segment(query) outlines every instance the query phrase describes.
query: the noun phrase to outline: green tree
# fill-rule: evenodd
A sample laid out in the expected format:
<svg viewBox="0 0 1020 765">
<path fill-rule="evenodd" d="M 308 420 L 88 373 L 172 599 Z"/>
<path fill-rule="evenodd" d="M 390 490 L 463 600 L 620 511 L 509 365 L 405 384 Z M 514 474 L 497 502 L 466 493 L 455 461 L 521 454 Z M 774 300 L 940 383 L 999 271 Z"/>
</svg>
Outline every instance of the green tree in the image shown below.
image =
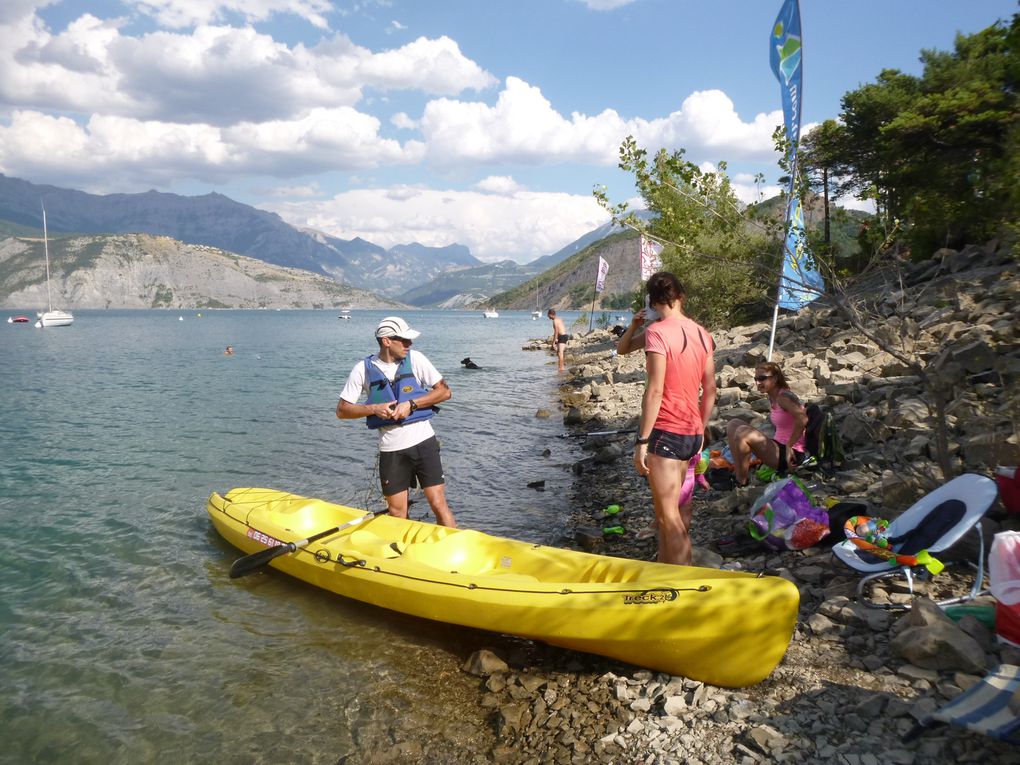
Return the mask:
<svg viewBox="0 0 1020 765">
<path fill-rule="evenodd" d="M 887 223 L 902 218 L 914 250 L 924 257 L 937 246 L 956 246 L 993 237 L 1003 225 L 1020 219 L 1020 200 L 1016 182 L 1020 147 L 1020 106 L 1017 87 L 1020 82 L 1020 13 L 1008 27 L 1000 22 L 973 35 L 957 35 L 953 52 L 922 51 L 923 76 L 917 77 L 885 69 L 875 81 L 843 96 L 841 120 L 845 128 L 845 143 L 832 158 L 846 166 L 848 187 L 864 196 L 872 192 Z"/>
<path fill-rule="evenodd" d="M 652 157 L 629 136 L 620 147 L 620 168 L 632 174 L 645 206 L 655 215 L 649 223 L 628 212 L 627 203 L 613 205 L 604 186 L 595 189 L 595 197 L 612 214 L 615 221 L 644 232 L 664 245 L 662 256 L 664 267 L 677 275 L 689 289 L 688 309 L 691 315 L 710 326 L 728 326 L 748 318 L 756 307 L 761 308 L 765 284 L 778 265 L 778 247 L 769 247 L 767 236 L 749 223 L 733 191 L 723 163 L 719 164 L 719 172 L 705 172 L 684 158 L 684 150 L 660 150 Z M 773 251 L 772 262 L 761 269 L 763 258 L 767 263 L 769 248 Z"/>
</svg>

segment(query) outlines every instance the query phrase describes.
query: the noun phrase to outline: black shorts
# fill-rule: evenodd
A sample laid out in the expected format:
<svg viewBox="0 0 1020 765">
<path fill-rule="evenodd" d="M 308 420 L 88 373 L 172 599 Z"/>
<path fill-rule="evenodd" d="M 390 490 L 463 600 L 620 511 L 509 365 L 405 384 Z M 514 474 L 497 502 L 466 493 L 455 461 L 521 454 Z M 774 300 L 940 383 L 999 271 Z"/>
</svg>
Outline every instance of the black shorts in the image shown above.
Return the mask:
<svg viewBox="0 0 1020 765">
<path fill-rule="evenodd" d="M 401 493 L 416 485 L 425 488 L 446 483 L 441 462 L 439 441 L 433 436 L 416 445 L 403 450 L 388 452 L 380 452 L 379 471 L 383 495 L 388 497 Z"/>
<path fill-rule="evenodd" d="M 654 427 L 649 437 L 648 452 L 657 456 L 676 460 L 687 461 L 701 451 L 703 435 L 681 435 L 658 429 Z"/>
<path fill-rule="evenodd" d="M 777 473 L 781 474 L 785 474 L 790 467 L 795 467 L 801 464 L 805 458 L 805 453 L 793 449 L 793 465 L 788 465 L 786 454 L 786 445 L 772 439 L 778 448 L 778 460 Z"/>
<path fill-rule="evenodd" d="M 560 334 L 557 338 L 557 344 L 566 345 L 569 338 L 569 334 Z"/>
</svg>

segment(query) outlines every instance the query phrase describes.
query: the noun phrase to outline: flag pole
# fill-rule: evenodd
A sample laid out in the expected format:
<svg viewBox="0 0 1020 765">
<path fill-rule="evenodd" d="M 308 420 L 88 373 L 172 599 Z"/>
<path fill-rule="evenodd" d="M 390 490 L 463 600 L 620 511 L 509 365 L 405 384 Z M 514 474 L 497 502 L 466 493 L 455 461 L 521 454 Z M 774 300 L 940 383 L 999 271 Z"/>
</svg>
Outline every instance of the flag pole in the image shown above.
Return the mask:
<svg viewBox="0 0 1020 765">
<path fill-rule="evenodd" d="M 589 328 L 589 334 L 592 330 L 595 302 L 597 297 L 597 291 L 593 296 L 592 304 L 590 313 Z"/>
</svg>

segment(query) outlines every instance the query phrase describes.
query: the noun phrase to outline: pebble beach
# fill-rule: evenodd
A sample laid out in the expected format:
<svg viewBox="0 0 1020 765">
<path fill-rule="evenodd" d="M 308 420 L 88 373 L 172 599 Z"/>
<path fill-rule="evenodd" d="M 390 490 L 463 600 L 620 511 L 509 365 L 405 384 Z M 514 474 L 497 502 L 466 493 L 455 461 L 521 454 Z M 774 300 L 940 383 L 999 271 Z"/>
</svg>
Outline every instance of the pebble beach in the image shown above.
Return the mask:
<svg viewBox="0 0 1020 765">
<path fill-rule="evenodd" d="M 498 743 L 492 752 L 471 760 L 513 763 L 815 763 L 922 765 L 948 762 L 1020 762 L 1020 748 L 954 727 L 931 728 L 910 742 L 903 738 L 918 722 L 973 685 L 998 664 L 1020 664 L 1020 649 L 1000 641 L 979 614 L 951 618 L 933 601 L 966 593 L 974 576 L 964 567 L 951 566 L 928 582 L 916 582 L 912 599 L 904 580 L 884 580 L 870 590 L 873 601 L 910 610 L 868 608 L 856 598 L 858 576 L 833 558 L 830 539 L 803 551 L 775 553 L 761 548 L 723 557 L 716 543 L 746 527 L 749 507 L 766 485 L 754 480 L 746 489 L 696 491 L 692 532 L 696 566 L 728 566 L 783 577 L 797 584 L 801 595 L 799 619 L 785 658 L 766 680 L 749 688 L 725 689 L 592 656 L 522 642 L 475 653 L 463 668 L 479 678 L 480 704 L 490 711 Z M 848 458 L 832 475 L 818 472 L 803 477 L 816 499 L 866 501 L 875 513 L 891 519 L 938 483 L 932 464 L 930 418 L 913 403 L 924 395 L 920 386 L 889 353 L 843 322 L 832 308 L 819 304 L 780 321 L 775 356 L 804 400 L 825 402 L 839 421 Z M 990 474 L 994 464 L 1017 464 L 1016 432 L 990 423 L 1015 425 L 1020 354 L 1012 311 L 1020 292 L 1013 256 L 994 246 L 943 251 L 906 269 L 906 289 L 890 300 L 885 325 L 918 326 L 913 338 L 920 354 L 928 342 L 934 352 L 926 361 L 958 376 L 949 434 L 958 471 Z M 573 464 L 572 512 L 561 544 L 616 556 L 655 560 L 656 537 L 638 535 L 652 520 L 650 492 L 631 464 L 632 434 L 583 437 L 583 433 L 634 428 L 643 381 L 642 354 L 618 357 L 610 330 L 597 330 L 572 338 L 561 396 L 564 424 L 582 439 L 584 456 Z M 768 410 L 754 394 L 750 374 L 767 351 L 768 324 L 715 333 L 719 397 L 711 447 L 720 448 L 726 420 L 735 415 L 762 425 Z M 982 522 L 986 547 L 997 530 L 1020 528 L 1017 518 L 995 503 Z M 976 551 L 976 535 L 960 544 L 960 558 Z M 622 526 L 625 533 L 601 534 L 606 526 Z M 621 508 L 609 518 L 604 510 L 612 504 Z"/>
</svg>

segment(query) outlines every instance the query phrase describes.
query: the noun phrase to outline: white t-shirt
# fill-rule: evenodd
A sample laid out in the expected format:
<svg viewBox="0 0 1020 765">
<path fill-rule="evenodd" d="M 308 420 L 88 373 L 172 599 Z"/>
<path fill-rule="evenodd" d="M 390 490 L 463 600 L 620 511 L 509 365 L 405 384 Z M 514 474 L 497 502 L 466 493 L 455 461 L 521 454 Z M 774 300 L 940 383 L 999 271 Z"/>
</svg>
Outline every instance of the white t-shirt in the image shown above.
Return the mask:
<svg viewBox="0 0 1020 765">
<path fill-rule="evenodd" d="M 379 449 L 385 452 L 402 450 L 418 444 L 434 435 L 431 420 L 421 420 L 405 425 L 397 424 L 378 428 L 380 438 Z M 356 405 L 363 396 L 367 398 L 368 388 L 363 359 L 352 369 L 339 398 Z M 443 379 L 441 375 L 431 362 L 421 353 L 411 349 L 409 355 L 413 375 L 423 387 L 430 389 Z M 391 383 L 394 379 L 400 365 L 396 362 L 385 363 L 373 355 L 370 363 L 374 364 Z"/>
</svg>

